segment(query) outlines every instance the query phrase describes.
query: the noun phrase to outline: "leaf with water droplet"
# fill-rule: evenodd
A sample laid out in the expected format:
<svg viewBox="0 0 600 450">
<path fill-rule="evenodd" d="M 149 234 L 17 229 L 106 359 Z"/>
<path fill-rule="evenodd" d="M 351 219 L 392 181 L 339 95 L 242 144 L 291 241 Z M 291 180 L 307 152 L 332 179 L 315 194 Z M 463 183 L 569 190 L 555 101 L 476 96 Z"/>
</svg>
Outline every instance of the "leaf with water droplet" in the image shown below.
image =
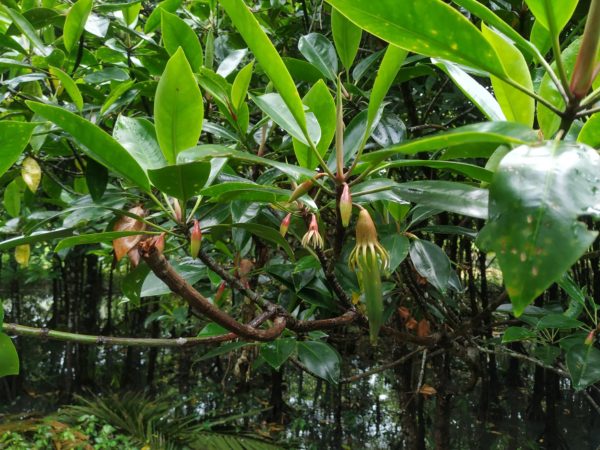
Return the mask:
<svg viewBox="0 0 600 450">
<path fill-rule="evenodd" d="M 506 287 L 514 307 L 515 316 L 519 316 L 529 304 L 546 289 L 557 280 L 581 257 L 596 238 L 597 232 L 588 230 L 587 226 L 577 219 L 583 215 L 591 215 L 595 218 L 599 218 L 600 193 L 594 187 L 594 178 L 600 170 L 600 156 L 590 147 L 580 144 L 560 142 L 548 142 L 540 146 L 521 146 L 510 152 L 501 162 L 490 186 L 489 219 L 478 238 L 478 246 L 496 253 L 502 270 Z"/>
</svg>

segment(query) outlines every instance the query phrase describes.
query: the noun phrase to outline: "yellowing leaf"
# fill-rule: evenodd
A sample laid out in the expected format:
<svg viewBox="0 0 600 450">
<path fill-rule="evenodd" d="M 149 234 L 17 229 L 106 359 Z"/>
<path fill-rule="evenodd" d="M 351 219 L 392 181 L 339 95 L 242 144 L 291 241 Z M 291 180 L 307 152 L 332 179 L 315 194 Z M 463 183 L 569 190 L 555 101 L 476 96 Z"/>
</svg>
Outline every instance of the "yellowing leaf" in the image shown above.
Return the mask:
<svg viewBox="0 0 600 450">
<path fill-rule="evenodd" d="M 29 262 L 30 256 L 30 245 L 28 244 L 23 244 L 25 245 L 20 245 L 15 248 L 15 259 L 20 266 L 23 267 L 27 267 Z"/>
<path fill-rule="evenodd" d="M 36 192 L 41 180 L 41 169 L 38 163 L 32 158 L 28 157 L 23 161 L 22 168 L 21 172 L 23 180 L 31 192 L 35 193 Z"/>
</svg>

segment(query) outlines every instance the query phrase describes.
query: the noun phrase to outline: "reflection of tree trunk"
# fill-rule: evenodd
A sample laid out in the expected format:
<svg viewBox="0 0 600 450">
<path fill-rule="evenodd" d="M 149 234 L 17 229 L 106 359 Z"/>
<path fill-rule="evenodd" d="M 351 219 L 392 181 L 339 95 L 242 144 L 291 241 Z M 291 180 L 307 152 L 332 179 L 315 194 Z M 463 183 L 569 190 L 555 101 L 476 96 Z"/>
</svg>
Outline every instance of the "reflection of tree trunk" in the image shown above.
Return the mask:
<svg viewBox="0 0 600 450">
<path fill-rule="evenodd" d="M 544 394 L 544 369 L 536 365 L 534 375 L 534 382 L 533 391 L 529 403 L 527 410 L 527 415 L 528 419 L 533 420 L 541 420 L 543 416 L 542 402 Z"/>
<path fill-rule="evenodd" d="M 343 385 L 341 383 L 334 387 L 335 405 L 335 444 L 337 448 L 342 448 L 343 440 L 342 412 Z"/>
<path fill-rule="evenodd" d="M 507 372 L 506 383 L 507 387 L 517 388 L 523 385 L 523 382 L 521 378 L 520 367 L 520 363 L 518 359 L 510 357 L 509 360 L 509 364 Z M 516 342 L 508 344 L 508 348 L 518 353 L 523 353 L 524 350 L 522 344 L 519 342 Z"/>
<path fill-rule="evenodd" d="M 396 377 L 395 387 L 398 395 L 402 438 L 402 442 L 397 443 L 393 448 L 404 448 L 408 450 L 419 450 L 424 447 L 424 443 L 420 438 L 417 420 L 418 407 L 413 390 L 412 381 L 413 365 L 412 358 L 405 363 L 397 366 L 394 369 Z M 407 348 L 398 346 L 395 350 L 393 355 L 394 359 L 401 357 Z"/>
<path fill-rule="evenodd" d="M 546 450 L 557 450 L 568 449 L 568 446 L 561 434 L 557 419 L 557 404 L 560 392 L 558 375 L 551 371 L 545 369 L 545 389 L 546 411 L 545 419 L 544 440 L 546 444 Z"/>
<path fill-rule="evenodd" d="M 271 369 L 271 393 L 270 402 L 271 410 L 269 416 L 269 421 L 281 424 L 284 422 L 284 412 L 283 389 L 283 367 L 279 370 Z"/>
<path fill-rule="evenodd" d="M 488 383 L 485 387 L 485 392 L 487 396 L 486 402 L 493 402 L 497 400 L 499 394 L 498 390 L 499 386 L 495 353 L 487 355 L 487 377 Z M 481 291 L 481 305 L 484 310 L 488 307 L 488 294 L 489 296 L 487 280 L 487 258 L 485 253 L 481 252 L 478 259 L 481 279 L 481 283 L 480 287 Z M 488 315 L 484 320 L 485 336 L 490 339 L 492 338 L 491 327 L 491 316 Z M 486 367 L 486 365 L 482 365 L 482 367 Z"/>
<path fill-rule="evenodd" d="M 450 380 L 450 359 L 447 353 L 438 359 L 439 383 L 437 387 L 436 402 L 436 412 L 434 437 L 435 441 L 435 449 L 442 450 L 450 449 L 450 420 L 451 394 L 448 388 L 448 384 Z"/>
</svg>

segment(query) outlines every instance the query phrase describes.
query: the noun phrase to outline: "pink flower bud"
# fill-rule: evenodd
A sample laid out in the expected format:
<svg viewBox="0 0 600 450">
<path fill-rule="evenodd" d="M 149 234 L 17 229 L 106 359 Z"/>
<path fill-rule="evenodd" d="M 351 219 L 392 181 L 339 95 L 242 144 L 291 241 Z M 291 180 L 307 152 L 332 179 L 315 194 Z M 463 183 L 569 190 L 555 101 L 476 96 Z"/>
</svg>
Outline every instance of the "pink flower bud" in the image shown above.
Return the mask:
<svg viewBox="0 0 600 450">
<path fill-rule="evenodd" d="M 200 250 L 201 242 L 202 238 L 202 234 L 198 220 L 194 219 L 194 224 L 191 232 L 190 245 L 190 253 L 193 258 L 197 258 Z"/>
<path fill-rule="evenodd" d="M 215 295 L 215 303 L 218 303 L 221 299 L 223 295 L 226 288 L 226 285 L 225 281 L 222 281 L 219 286 Z"/>
<path fill-rule="evenodd" d="M 288 213 L 281 222 L 280 227 L 280 233 L 282 237 L 285 237 L 289 228 L 289 227 L 291 220 L 291 213 Z"/>
<path fill-rule="evenodd" d="M 595 329 L 591 331 L 590 331 L 585 340 L 584 344 L 588 346 L 589 346 L 593 345 L 595 338 L 596 331 Z"/>
<path fill-rule="evenodd" d="M 340 212 L 340 216 L 343 227 L 348 227 L 352 214 L 352 200 L 350 190 L 348 184 L 344 183 L 342 193 L 340 197 L 339 208 Z"/>
<path fill-rule="evenodd" d="M 159 235 L 154 237 L 152 242 L 156 249 L 161 253 L 163 253 L 165 245 L 165 234 L 164 232 Z"/>
</svg>

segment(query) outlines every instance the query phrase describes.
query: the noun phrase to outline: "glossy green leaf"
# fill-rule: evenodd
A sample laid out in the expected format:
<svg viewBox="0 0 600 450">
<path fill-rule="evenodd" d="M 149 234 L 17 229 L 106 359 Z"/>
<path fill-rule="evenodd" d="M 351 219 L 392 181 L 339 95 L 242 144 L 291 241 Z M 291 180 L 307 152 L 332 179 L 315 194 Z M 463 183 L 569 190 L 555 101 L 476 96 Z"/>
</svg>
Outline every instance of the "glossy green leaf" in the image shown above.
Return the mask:
<svg viewBox="0 0 600 450">
<path fill-rule="evenodd" d="M 296 349 L 296 340 L 292 338 L 283 338 L 270 342 L 261 344 L 260 350 L 260 354 L 262 357 L 273 369 L 278 370 L 283 365 Z"/>
<path fill-rule="evenodd" d="M 58 252 L 65 249 L 80 245 L 103 243 L 112 243 L 113 240 L 123 237 L 145 234 L 151 235 L 154 234 L 159 234 L 158 232 L 140 231 L 112 231 L 112 232 L 90 233 L 92 234 L 77 235 L 62 239 L 55 247 L 54 252 Z"/>
<path fill-rule="evenodd" d="M 539 22 L 548 30 L 555 30 L 556 34 L 559 34 L 568 22 L 577 6 L 578 0 L 525 0 L 531 11 Z"/>
<path fill-rule="evenodd" d="M 432 242 L 418 239 L 411 242 L 409 254 L 416 271 L 441 293 L 445 293 L 449 286 L 449 282 L 452 272 L 451 263 L 445 252 L 438 246 Z"/>
<path fill-rule="evenodd" d="M 221 4 L 262 67 L 283 99 L 301 130 L 305 130 L 306 124 L 302 102 L 293 80 L 279 54 L 250 11 L 243 0 L 220 0 Z"/>
<path fill-rule="evenodd" d="M 100 110 L 101 115 L 105 114 L 112 105 L 118 100 L 129 90 L 134 86 L 135 82 L 134 80 L 128 80 L 130 81 L 123 82 L 117 85 L 111 92 L 104 102 Z"/>
<path fill-rule="evenodd" d="M 280 235 L 279 230 L 266 226 L 254 223 L 246 222 L 248 223 L 240 223 L 232 224 L 231 227 L 245 230 L 258 237 L 274 244 L 279 247 L 281 247 L 292 261 L 296 260 L 292 249 L 285 238 Z"/>
<path fill-rule="evenodd" d="M 530 40 L 532 44 L 536 46 L 536 47 L 542 55 L 546 55 L 550 49 L 552 45 L 552 41 L 551 36 L 548 30 L 536 19 L 532 28 L 530 35 Z"/>
<path fill-rule="evenodd" d="M 196 145 L 201 134 L 204 111 L 202 95 L 191 68 L 182 49 L 180 47 L 169 60 L 157 86 L 154 108 L 155 124 L 158 141 L 166 160 L 171 164 L 175 163 L 177 154 L 181 151 Z"/>
<path fill-rule="evenodd" d="M 504 121 L 506 118 L 497 100 L 492 94 L 465 71 L 456 64 L 446 61 L 432 59 L 433 63 L 444 71 L 452 80 L 456 85 L 490 121 Z"/>
<path fill-rule="evenodd" d="M 201 279 L 206 277 L 206 268 L 199 262 L 190 258 L 185 258 L 182 260 L 172 260 L 170 261 L 173 268 L 185 281 L 192 285 L 193 285 Z M 140 294 L 140 297 L 147 297 L 171 294 L 172 292 L 166 284 L 156 276 L 153 272 L 149 272 L 143 283 Z"/>
<path fill-rule="evenodd" d="M 484 70 L 501 77 L 506 75 L 497 54 L 475 26 L 457 10 L 438 0 L 421 0 L 417 2 L 406 0 L 379 0 L 375 2 L 371 0 L 328 0 L 328 2 L 350 20 L 370 33 L 405 50 L 432 57 L 441 58 Z"/>
<path fill-rule="evenodd" d="M 362 36 L 362 30 L 335 9 L 333 7 L 331 14 L 331 28 L 335 47 L 340 59 L 346 70 L 350 70 L 357 54 Z"/>
<path fill-rule="evenodd" d="M 600 113 L 595 113 L 590 117 L 584 125 L 579 134 L 577 141 L 590 146 L 591 147 L 598 149 L 600 148 Z"/>
<path fill-rule="evenodd" d="M 63 42 L 66 50 L 69 54 L 77 44 L 84 30 L 85 25 L 92 8 L 93 0 L 78 0 L 71 8 L 68 13 L 65 22 L 63 30 Z"/>
<path fill-rule="evenodd" d="M 335 349 L 328 344 L 317 341 L 303 341 L 298 343 L 297 347 L 299 360 L 310 372 L 316 376 L 334 384 L 338 383 L 340 375 L 340 370 L 341 358 Z"/>
<path fill-rule="evenodd" d="M 490 187 L 489 220 L 478 237 L 478 246 L 495 252 L 504 277 L 504 282 L 514 307 L 515 316 L 519 316 L 529 304 L 554 282 L 561 278 L 573 263 L 583 254 L 596 238 L 597 232 L 590 231 L 578 218 L 585 214 L 598 215 L 597 205 L 600 205 L 600 193 L 597 187 L 600 167 L 600 156 L 586 145 L 561 142 L 549 142 L 544 145 L 535 147 L 522 146 L 512 151 L 502 159 Z"/>
<path fill-rule="evenodd" d="M 407 56 L 407 51 L 390 44 L 387 48 L 377 73 L 369 99 L 366 133 L 364 140 L 367 138 L 376 122 L 376 118 L 378 114 L 383 101 Z"/>
<path fill-rule="evenodd" d="M 311 33 L 300 38 L 298 45 L 299 50 L 306 59 L 318 69 L 324 76 L 333 81 L 337 78 L 338 68 L 338 62 L 335 49 L 329 40 L 324 36 L 318 33 Z"/>
<path fill-rule="evenodd" d="M 502 343 L 507 343 L 527 340 L 532 339 L 536 337 L 536 333 L 527 328 L 512 326 L 506 329 L 502 337 Z"/>
<path fill-rule="evenodd" d="M 38 53 L 44 56 L 49 56 L 51 52 L 51 49 L 45 45 L 38 35 L 36 31 L 29 21 L 14 9 L 4 6 L 4 10 L 8 15 L 18 29 L 31 43 Z"/>
<path fill-rule="evenodd" d="M 472 164 L 449 161 L 425 160 L 415 160 L 409 159 L 407 160 L 400 160 L 382 164 L 379 168 L 412 167 L 428 167 L 436 169 L 447 170 L 462 174 L 479 181 L 491 182 L 494 173 L 484 168 Z"/>
<path fill-rule="evenodd" d="M 19 158 L 28 143 L 35 128 L 38 124 L 34 123 L 20 122 L 5 120 L 0 121 L 0 176 L 4 174 Z"/>
<path fill-rule="evenodd" d="M 109 176 L 108 169 L 94 160 L 90 158 L 87 161 L 85 171 L 85 177 L 88 190 L 91 196 L 94 201 L 99 201 L 103 196 L 108 184 Z"/>
<path fill-rule="evenodd" d="M 313 177 L 316 173 L 312 170 L 307 169 L 294 165 L 279 162 L 272 159 L 263 158 L 250 153 L 234 150 L 226 147 L 215 145 L 203 145 L 181 152 L 178 156 L 178 164 L 189 162 L 208 160 L 215 158 L 228 158 L 253 164 L 272 167 L 289 176 L 297 181 Z"/>
<path fill-rule="evenodd" d="M 254 66 L 254 62 L 251 62 L 239 71 L 234 80 L 231 90 L 231 99 L 234 107 L 237 112 L 240 109 L 246 100 L 247 94 L 253 71 Z"/>
<path fill-rule="evenodd" d="M 49 70 L 52 75 L 58 79 L 73 102 L 79 111 L 81 112 L 83 108 L 83 99 L 80 91 L 76 84 L 70 76 L 59 68 L 50 66 Z"/>
<path fill-rule="evenodd" d="M 472 144 L 492 143 L 497 144 L 516 144 L 535 143 L 538 139 L 537 133 L 524 125 L 510 122 L 486 122 L 477 124 L 468 125 L 435 135 L 409 141 L 393 147 L 369 153 L 363 155 L 360 161 L 377 163 L 397 154 L 413 154 L 430 151 L 435 151 L 450 147 Z"/>
<path fill-rule="evenodd" d="M 192 162 L 190 163 L 167 166 L 157 169 L 148 169 L 148 175 L 153 185 L 163 192 L 184 202 L 193 197 L 199 194 L 204 187 L 209 177 L 211 170 L 211 165 L 207 162 Z"/>
<path fill-rule="evenodd" d="M 538 121 L 542 132 L 546 139 L 550 139 L 558 130 L 562 119 L 543 105 L 538 103 L 537 112 Z M 563 111 L 565 104 L 563 98 L 548 74 L 546 73 L 543 77 L 539 89 L 539 95 L 556 107 Z M 581 39 L 578 39 L 568 46 L 563 52 L 561 56 L 567 74 L 567 78 L 570 79 L 573 72 L 578 52 L 581 45 Z M 552 62 L 552 67 L 556 72 L 556 62 Z"/>
<path fill-rule="evenodd" d="M 11 375 L 19 375 L 19 358 L 15 347 L 10 337 L 4 333 L 0 332 L 0 377 Z"/>
<path fill-rule="evenodd" d="M 119 115 L 113 129 L 113 136 L 129 153 L 138 163 L 144 171 L 161 168 L 168 164 L 158 144 L 154 125 L 146 119 L 138 118 L 131 118 L 123 115 Z"/>
<path fill-rule="evenodd" d="M 214 201 L 219 203 L 234 200 L 244 200 L 268 203 L 281 202 L 286 202 L 291 195 L 291 191 L 286 190 L 270 186 L 265 186 L 253 183 L 245 182 L 227 182 L 206 188 L 202 191 L 202 195 L 206 196 Z"/>
<path fill-rule="evenodd" d="M 336 123 L 336 109 L 335 102 L 329 90 L 323 80 L 319 80 L 308 92 L 303 99 L 304 104 L 308 107 L 311 113 L 316 117 L 321 131 L 321 136 L 316 146 L 319 154 L 323 157 L 327 151 L 335 135 Z M 293 140 L 294 150 L 299 165 L 309 169 L 313 169 L 317 167 L 319 163 L 314 151 L 306 145 L 295 139 Z"/>
<path fill-rule="evenodd" d="M 431 180 L 400 183 L 393 190 L 404 199 L 425 206 L 477 218 L 487 218 L 488 214 L 488 190 L 456 182 Z"/>
<path fill-rule="evenodd" d="M 80 144 L 82 151 L 101 164 L 121 175 L 143 189 L 149 190 L 149 181 L 144 171 L 133 157 L 117 141 L 97 126 L 78 116 L 59 107 L 27 101 L 29 108 L 36 113 L 54 123 L 72 136 Z"/>
<path fill-rule="evenodd" d="M 174 55 L 179 47 L 181 47 L 193 71 L 196 73 L 203 63 L 203 51 L 197 35 L 191 27 L 183 20 L 176 15 L 162 9 L 161 14 L 162 20 L 161 27 L 163 42 L 165 48 L 170 56 Z"/>
<path fill-rule="evenodd" d="M 582 344 L 575 344 L 568 351 L 566 357 L 567 367 L 569 371 L 575 390 L 582 390 L 591 385 L 600 381 L 600 350 L 593 346 L 589 346 Z"/>
<path fill-rule="evenodd" d="M 252 99 L 256 105 L 276 123 L 293 137 L 302 143 L 308 145 L 302 126 L 298 123 L 281 95 L 274 93 L 269 93 L 258 97 L 252 96 Z M 315 143 L 319 142 L 321 135 L 321 131 L 316 118 L 311 112 L 305 115 L 305 121 L 309 138 Z"/>
<path fill-rule="evenodd" d="M 496 77 L 491 75 L 492 85 L 497 99 L 507 120 L 520 123 L 532 127 L 535 115 L 535 102 L 533 98 Z M 488 41 L 494 48 L 500 57 L 505 71 L 509 78 L 531 91 L 533 91 L 533 84 L 527 63 L 521 52 L 515 47 L 503 36 L 482 24 L 482 33 Z"/>
<path fill-rule="evenodd" d="M 393 273 L 407 256 L 408 254 L 410 243 L 406 236 L 399 234 L 391 234 L 381 238 L 381 244 L 388 252 L 390 257 L 389 272 Z"/>
</svg>

